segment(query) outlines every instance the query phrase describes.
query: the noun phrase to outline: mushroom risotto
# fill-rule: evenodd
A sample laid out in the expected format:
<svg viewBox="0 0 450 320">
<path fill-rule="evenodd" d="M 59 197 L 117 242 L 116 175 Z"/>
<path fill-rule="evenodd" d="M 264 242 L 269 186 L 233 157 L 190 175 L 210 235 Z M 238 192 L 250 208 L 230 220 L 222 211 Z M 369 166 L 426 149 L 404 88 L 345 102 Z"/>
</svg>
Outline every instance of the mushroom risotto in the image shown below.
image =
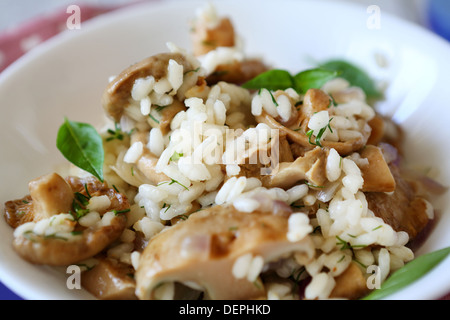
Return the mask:
<svg viewBox="0 0 450 320">
<path fill-rule="evenodd" d="M 198 10 L 191 29 L 192 50 L 185 50 L 169 42 L 167 52 L 154 55 L 131 66 L 110 79 L 101 102 L 109 121 L 98 131 L 88 124 L 65 120 L 58 133 L 57 146 L 71 164 L 66 175 L 52 173 L 36 178 L 29 183 L 29 196 L 5 203 L 5 218 L 14 231 L 13 247 L 20 256 L 31 263 L 54 266 L 76 266 L 80 267 L 82 287 L 100 299 L 360 299 L 378 287 L 395 271 L 414 259 L 413 244 L 426 233 L 435 215 L 430 196 L 444 190 L 440 185 L 406 168 L 402 153 L 402 131 L 397 125 L 377 112 L 372 102 L 380 97 L 378 90 L 364 72 L 347 62 L 336 60 L 295 74 L 268 66 L 263 60 L 247 57 L 230 19 L 218 16 L 212 5 Z M 359 84 L 348 73 L 358 74 Z"/>
</svg>

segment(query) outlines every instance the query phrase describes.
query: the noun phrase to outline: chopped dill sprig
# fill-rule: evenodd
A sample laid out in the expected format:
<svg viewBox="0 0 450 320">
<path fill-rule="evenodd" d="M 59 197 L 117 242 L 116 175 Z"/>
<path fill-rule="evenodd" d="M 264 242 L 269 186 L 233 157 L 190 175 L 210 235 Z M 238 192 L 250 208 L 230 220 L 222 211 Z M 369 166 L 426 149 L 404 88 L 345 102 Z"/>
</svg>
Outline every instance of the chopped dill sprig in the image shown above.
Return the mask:
<svg viewBox="0 0 450 320">
<path fill-rule="evenodd" d="M 327 129 L 328 128 L 332 134 L 333 132 L 333 131 L 330 124 L 333 119 L 334 118 L 331 118 L 328 123 L 327 125 L 320 129 L 315 139 L 315 142 L 312 141 L 312 137 L 314 132 L 314 130 L 309 130 L 306 134 L 308 138 L 309 143 L 317 146 L 322 147 L 320 140 L 321 140 L 323 135 Z"/>
<path fill-rule="evenodd" d="M 175 183 L 183 187 L 184 189 L 188 190 L 190 189 L 176 180 L 175 179 L 171 179 L 171 181 L 166 181 L 162 182 L 157 185 L 158 186 L 168 183 L 170 185 L 174 184 Z"/>
</svg>

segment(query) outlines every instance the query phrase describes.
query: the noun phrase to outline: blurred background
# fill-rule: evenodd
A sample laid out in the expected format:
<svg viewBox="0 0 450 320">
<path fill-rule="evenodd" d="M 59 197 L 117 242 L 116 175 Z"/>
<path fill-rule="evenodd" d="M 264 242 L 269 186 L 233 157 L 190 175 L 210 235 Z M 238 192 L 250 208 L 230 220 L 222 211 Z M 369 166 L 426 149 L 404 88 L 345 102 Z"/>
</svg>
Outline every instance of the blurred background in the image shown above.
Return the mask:
<svg viewBox="0 0 450 320">
<path fill-rule="evenodd" d="M 82 9 L 82 21 L 124 6 L 145 2 L 180 1 L 184 0 L 38 0 L 0 0 L 0 72 L 15 60 L 38 44 L 64 29 L 67 16 L 67 8 L 71 5 L 79 5 Z M 315 0 L 319 1 L 332 1 L 353 2 L 368 6 L 375 5 L 380 6 L 381 16 L 387 13 L 423 26 L 450 41 L 450 0 Z M 0 283 L 0 300 L 21 299 L 10 291 Z M 324 11 L 327 8 L 324 2 Z"/>
<path fill-rule="evenodd" d="M 144 2 L 184 1 L 182 0 L 38 0 L 0 0 L 0 72 L 22 55 L 40 43 L 67 28 L 66 23 L 67 18 L 70 13 L 69 6 L 76 5 L 81 8 L 81 22 L 96 16 L 122 7 Z M 365 6 L 377 5 L 380 9 L 381 19 L 383 14 L 390 14 L 420 25 L 434 32 L 450 41 L 450 0 L 315 0 L 324 1 L 324 10 L 326 10 L 326 1 L 354 2 Z M 204 0 L 213 2 L 227 0 Z"/>
<path fill-rule="evenodd" d="M 15 27 L 28 20 L 40 15 L 48 14 L 55 10 L 61 9 L 73 4 L 79 4 L 115 6 L 138 2 L 170 1 L 172 0 L 77 0 L 0 0 L 0 31 Z M 392 13 L 406 19 L 429 27 L 429 8 L 432 4 L 441 7 L 446 6 L 449 11 L 450 5 L 448 0 L 354 0 L 327 0 L 330 1 L 342 1 L 360 3 L 367 5 L 379 5 L 382 11 Z M 447 17 L 450 15 L 447 10 Z"/>
</svg>

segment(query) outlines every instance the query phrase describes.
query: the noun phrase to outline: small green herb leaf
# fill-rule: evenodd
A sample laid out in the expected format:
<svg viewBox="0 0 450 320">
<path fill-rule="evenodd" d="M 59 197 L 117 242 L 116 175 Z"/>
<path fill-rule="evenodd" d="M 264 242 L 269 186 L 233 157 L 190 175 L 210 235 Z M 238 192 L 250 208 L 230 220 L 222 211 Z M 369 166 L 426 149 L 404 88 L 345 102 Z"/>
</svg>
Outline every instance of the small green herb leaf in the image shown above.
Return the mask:
<svg viewBox="0 0 450 320">
<path fill-rule="evenodd" d="M 123 140 L 124 136 L 124 135 L 118 123 L 115 123 L 115 130 L 109 129 L 108 128 L 107 132 L 110 136 L 105 139 L 107 141 L 111 141 L 115 139 L 119 140 Z"/>
<path fill-rule="evenodd" d="M 339 75 L 339 72 L 320 68 L 315 68 L 317 69 L 312 69 L 301 72 L 294 76 L 295 89 L 301 93 L 306 93 L 309 89 L 313 88 L 318 89 L 322 87 L 325 83 L 331 80 Z"/>
<path fill-rule="evenodd" d="M 333 132 L 333 131 L 330 124 L 333 119 L 334 118 L 331 118 L 326 126 L 322 127 L 319 131 L 316 137 L 315 142 L 311 142 L 313 141 L 311 140 L 314 132 L 314 130 L 309 130 L 306 134 L 308 138 L 310 144 L 322 147 L 320 141 L 327 128 L 329 129 L 332 134 Z"/>
<path fill-rule="evenodd" d="M 342 60 L 330 60 L 320 65 L 320 67 L 331 71 L 335 71 L 340 73 L 340 77 L 345 79 L 353 86 L 360 87 L 365 93 L 368 99 L 378 99 L 382 97 L 381 93 L 376 87 L 375 83 L 367 73 L 358 67 L 346 61 Z"/>
<path fill-rule="evenodd" d="M 103 182 L 103 171 L 104 153 L 101 136 L 97 132 L 94 127 L 89 124 L 70 121 L 66 118 L 64 122 L 59 129 L 56 144 L 59 150 L 66 159 L 78 167 L 92 174 Z"/>
<path fill-rule="evenodd" d="M 171 156 L 170 160 L 172 161 L 176 161 L 180 159 L 182 156 L 183 158 L 183 153 L 173 152 L 175 153 Z"/>
<path fill-rule="evenodd" d="M 276 69 L 272 69 L 261 74 L 250 80 L 241 86 L 247 89 L 260 89 L 264 88 L 270 90 L 284 90 L 293 87 L 294 81 L 291 75 L 288 71 L 284 70 Z"/>
<path fill-rule="evenodd" d="M 436 266 L 450 254 L 450 246 L 418 257 L 405 265 L 405 266 L 393 273 L 381 286 L 381 288 L 373 291 L 367 296 L 362 299 L 364 300 L 374 300 L 381 299 L 403 288 L 417 280 Z"/>
<path fill-rule="evenodd" d="M 264 88 L 272 91 L 279 90 L 284 90 L 290 88 L 294 89 L 300 93 L 306 93 L 307 90 L 313 88 L 320 88 L 328 81 L 339 75 L 339 72 L 321 68 L 316 68 L 303 71 L 293 76 L 286 70 L 275 69 L 262 73 L 251 80 L 243 84 L 243 87 L 249 89 L 260 89 Z"/>
</svg>

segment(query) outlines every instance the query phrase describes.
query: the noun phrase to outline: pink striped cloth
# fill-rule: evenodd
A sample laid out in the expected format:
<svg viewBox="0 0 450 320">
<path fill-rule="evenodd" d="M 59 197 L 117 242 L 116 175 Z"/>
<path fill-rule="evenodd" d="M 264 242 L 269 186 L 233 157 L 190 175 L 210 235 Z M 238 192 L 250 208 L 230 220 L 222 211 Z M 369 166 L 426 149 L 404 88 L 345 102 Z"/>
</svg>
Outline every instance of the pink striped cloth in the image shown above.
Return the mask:
<svg viewBox="0 0 450 320">
<path fill-rule="evenodd" d="M 12 63 L 34 47 L 68 28 L 73 11 L 72 12 L 68 5 L 43 16 L 36 17 L 33 19 L 22 24 L 15 28 L 0 33 L 0 73 Z M 102 6 L 80 5 L 78 6 L 80 14 L 80 24 L 99 15 L 128 6 L 143 2 L 144 0 L 136 0 L 125 5 L 109 6 Z M 151 1 L 158 1 L 156 0 L 148 0 Z"/>
<path fill-rule="evenodd" d="M 72 13 L 65 7 L 45 16 L 35 18 L 25 23 L 14 29 L 6 31 L 0 35 L 0 73 L 12 63 L 34 47 L 61 32 L 67 28 L 67 22 Z M 98 6 L 80 5 L 81 19 L 81 23 L 99 15 L 142 2 L 146 0 L 137 0 L 126 5 L 116 6 Z M 450 293 L 440 299 L 441 300 L 450 300 Z"/>
</svg>

